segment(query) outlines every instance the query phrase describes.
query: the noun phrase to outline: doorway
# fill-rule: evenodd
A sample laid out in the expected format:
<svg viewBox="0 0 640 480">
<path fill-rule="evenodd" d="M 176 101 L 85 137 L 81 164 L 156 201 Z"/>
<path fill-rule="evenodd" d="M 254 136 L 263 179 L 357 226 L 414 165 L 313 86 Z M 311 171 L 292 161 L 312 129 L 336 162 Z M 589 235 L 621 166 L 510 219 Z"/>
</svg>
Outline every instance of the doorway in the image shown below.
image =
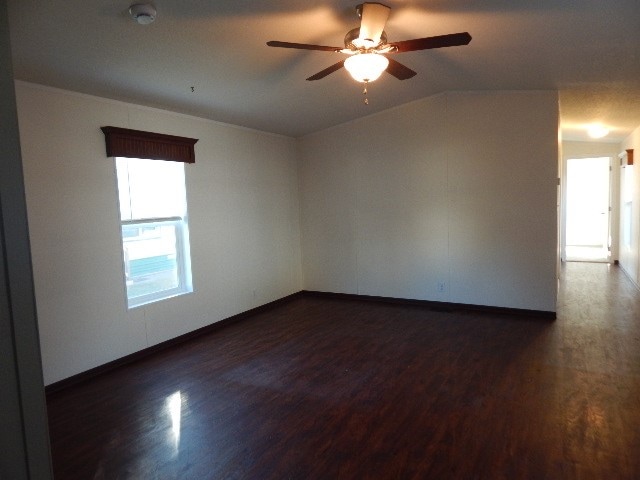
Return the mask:
<svg viewBox="0 0 640 480">
<path fill-rule="evenodd" d="M 571 158 L 567 160 L 566 189 L 566 226 L 565 243 L 566 261 L 608 262 L 610 258 L 610 157 L 595 157 L 593 158 Z"/>
</svg>

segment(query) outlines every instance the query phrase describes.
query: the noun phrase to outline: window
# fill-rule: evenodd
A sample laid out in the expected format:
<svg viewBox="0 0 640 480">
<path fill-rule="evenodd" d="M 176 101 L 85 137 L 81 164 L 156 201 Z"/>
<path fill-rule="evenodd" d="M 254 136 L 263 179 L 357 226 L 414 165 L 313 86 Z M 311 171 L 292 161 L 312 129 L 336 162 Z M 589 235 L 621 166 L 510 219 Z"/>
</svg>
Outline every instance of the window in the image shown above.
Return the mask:
<svg viewBox="0 0 640 480">
<path fill-rule="evenodd" d="M 186 293 L 192 292 L 188 234 L 187 210 L 184 172 L 184 163 L 132 158 L 115 157 L 118 186 L 125 282 L 129 308 Z"/>
<path fill-rule="evenodd" d="M 106 157 L 115 158 L 118 186 L 125 282 L 129 308 L 193 291 L 192 286 L 184 170 L 184 163 L 195 163 L 195 144 L 197 139 L 104 125 L 101 129 L 105 136 Z"/>
</svg>

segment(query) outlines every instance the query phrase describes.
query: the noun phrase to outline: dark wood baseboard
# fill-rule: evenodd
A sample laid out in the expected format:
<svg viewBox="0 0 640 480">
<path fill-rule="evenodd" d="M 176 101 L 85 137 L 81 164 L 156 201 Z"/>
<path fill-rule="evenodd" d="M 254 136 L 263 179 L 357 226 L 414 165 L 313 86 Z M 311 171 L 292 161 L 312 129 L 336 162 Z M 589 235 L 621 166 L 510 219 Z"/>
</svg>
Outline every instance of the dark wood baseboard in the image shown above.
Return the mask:
<svg viewBox="0 0 640 480">
<path fill-rule="evenodd" d="M 443 311 L 447 312 L 462 311 L 483 312 L 493 314 L 515 315 L 538 318 L 546 320 L 556 320 L 556 312 L 550 311 L 533 310 L 479 305 L 457 303 L 389 297 L 339 293 L 302 290 L 304 291 L 300 292 L 305 295 L 357 300 L 371 301 L 409 305 L 415 305 L 424 307 L 434 311 Z"/>
<path fill-rule="evenodd" d="M 236 323 L 250 316 L 281 305 L 301 295 L 303 292 L 297 292 L 290 295 L 227 318 L 149 347 L 96 367 L 64 379 L 46 386 L 45 391 L 46 396 L 50 396 L 62 390 L 89 380 L 105 373 L 139 360 L 153 354 L 180 344 L 202 335 L 208 334 Z"/>
<path fill-rule="evenodd" d="M 100 375 L 131 363 L 163 350 L 176 346 L 199 336 L 211 333 L 268 309 L 274 308 L 299 296 L 311 296 L 374 302 L 394 303 L 399 304 L 420 306 L 435 311 L 447 312 L 464 311 L 483 312 L 493 314 L 515 315 L 538 318 L 546 320 L 556 320 L 555 312 L 456 303 L 388 297 L 302 290 L 277 300 L 227 318 L 206 326 L 141 350 L 51 384 L 45 387 L 46 396 L 50 396 L 62 390 L 89 380 Z"/>
</svg>

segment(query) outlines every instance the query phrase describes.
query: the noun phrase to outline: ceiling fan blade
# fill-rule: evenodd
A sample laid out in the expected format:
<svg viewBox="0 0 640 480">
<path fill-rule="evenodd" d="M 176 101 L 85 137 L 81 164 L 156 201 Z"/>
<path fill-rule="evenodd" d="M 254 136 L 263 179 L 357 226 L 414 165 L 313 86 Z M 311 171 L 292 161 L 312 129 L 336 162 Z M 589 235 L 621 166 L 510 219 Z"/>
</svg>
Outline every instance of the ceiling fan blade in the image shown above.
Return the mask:
<svg viewBox="0 0 640 480">
<path fill-rule="evenodd" d="M 309 44 L 296 43 L 277 41 L 268 41 L 267 45 L 271 47 L 289 48 L 296 49 L 315 50 L 337 52 L 343 48 L 339 47 L 324 46 Z"/>
<path fill-rule="evenodd" d="M 321 79 L 338 70 L 344 66 L 344 60 L 343 60 L 317 73 L 306 79 L 308 81 L 312 81 Z"/>
<path fill-rule="evenodd" d="M 472 38 L 468 32 L 463 32 L 461 33 L 450 34 L 396 42 L 390 42 L 390 45 L 397 48 L 396 53 L 399 53 L 420 50 L 466 45 L 470 42 Z"/>
<path fill-rule="evenodd" d="M 400 80 L 405 80 L 411 78 L 417 74 L 417 73 L 404 65 L 394 60 L 395 59 L 388 58 L 389 64 L 386 70 L 391 75 Z"/>
<path fill-rule="evenodd" d="M 379 3 L 362 3 L 361 20 L 361 24 L 359 36 L 359 39 L 373 42 L 374 47 L 380 42 L 380 37 L 384 29 L 385 25 L 390 13 L 390 7 L 384 5 Z"/>
</svg>

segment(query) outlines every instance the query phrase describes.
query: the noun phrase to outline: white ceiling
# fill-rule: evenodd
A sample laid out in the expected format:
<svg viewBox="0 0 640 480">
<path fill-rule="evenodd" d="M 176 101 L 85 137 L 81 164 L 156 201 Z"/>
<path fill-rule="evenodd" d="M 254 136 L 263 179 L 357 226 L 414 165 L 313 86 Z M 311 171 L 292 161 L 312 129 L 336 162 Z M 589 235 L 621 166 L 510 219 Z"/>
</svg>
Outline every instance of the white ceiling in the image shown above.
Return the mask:
<svg viewBox="0 0 640 480">
<path fill-rule="evenodd" d="M 360 87 L 343 69 L 319 81 L 309 82 L 304 79 L 343 58 L 341 54 L 266 47 L 268 40 L 341 46 L 345 32 L 360 25 L 354 9 L 359 0 L 328 0 L 320 2 L 297 0 L 154 0 L 158 18 L 150 26 L 140 26 L 127 15 L 128 7 L 136 0 L 8 0 L 15 77 L 22 80 L 162 108 L 285 135 L 300 136 L 431 95 L 450 90 L 492 90 L 559 89 L 562 128 L 565 139 L 586 140 L 583 124 L 598 121 L 612 128 L 605 141 L 620 141 L 640 124 L 640 0 L 390 0 L 384 3 L 393 8 L 386 27 L 389 42 L 466 31 L 474 37 L 469 46 L 397 54 L 393 57 L 419 73 L 412 79 L 400 81 L 387 74 L 369 86 L 369 105 L 364 105 Z"/>
</svg>

